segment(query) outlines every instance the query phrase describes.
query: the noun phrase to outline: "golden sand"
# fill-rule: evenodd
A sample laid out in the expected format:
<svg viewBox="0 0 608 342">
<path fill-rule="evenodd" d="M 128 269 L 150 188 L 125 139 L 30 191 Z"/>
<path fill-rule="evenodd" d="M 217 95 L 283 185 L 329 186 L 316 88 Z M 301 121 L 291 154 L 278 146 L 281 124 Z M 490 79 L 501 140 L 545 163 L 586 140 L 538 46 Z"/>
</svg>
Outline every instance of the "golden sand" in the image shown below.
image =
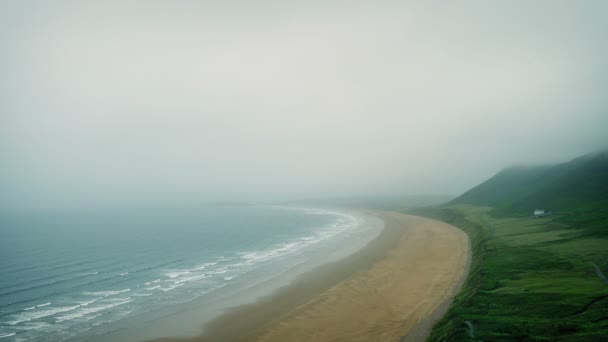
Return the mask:
<svg viewBox="0 0 608 342">
<path fill-rule="evenodd" d="M 380 217 L 385 221 L 385 228 L 378 237 L 361 250 L 342 260 L 325 265 L 298 278 L 290 285 L 254 303 L 235 308 L 205 326 L 205 333 L 199 337 L 166 338 L 154 339 L 155 342 L 257 341 L 261 342 L 334 341 L 423 341 L 428 334 L 434 321 L 444 313 L 467 273 L 470 251 L 468 238 L 464 232 L 443 222 L 393 212 L 375 211 L 371 213 Z"/>
<path fill-rule="evenodd" d="M 398 225 L 404 227 L 398 243 L 382 260 L 344 280 L 300 306 L 266 327 L 256 334 L 254 340 L 268 342 L 279 341 L 397 341 L 408 333 L 416 324 L 429 317 L 443 303 L 452 298 L 466 272 L 469 250 L 468 239 L 465 233 L 454 227 L 438 221 L 395 213 L 386 212 L 381 214 L 387 225 Z"/>
</svg>

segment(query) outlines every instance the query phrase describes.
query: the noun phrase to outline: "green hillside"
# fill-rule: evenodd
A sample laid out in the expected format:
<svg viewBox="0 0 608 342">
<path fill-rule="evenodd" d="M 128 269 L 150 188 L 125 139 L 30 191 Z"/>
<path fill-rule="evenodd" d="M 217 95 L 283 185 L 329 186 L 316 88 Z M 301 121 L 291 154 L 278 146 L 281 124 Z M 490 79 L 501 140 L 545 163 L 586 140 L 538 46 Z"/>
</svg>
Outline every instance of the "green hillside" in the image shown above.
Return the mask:
<svg viewBox="0 0 608 342">
<path fill-rule="evenodd" d="M 506 169 L 447 204 L 442 206 L 418 209 L 410 213 L 436 218 L 455 225 L 467 233 L 471 241 L 473 257 L 470 271 L 465 283 L 444 318 L 435 325 L 429 341 L 608 341 L 608 212 L 608 153 L 604 152 L 585 156 L 562 164 L 538 167 L 522 167 Z M 551 210 L 553 215 L 542 218 L 533 218 L 532 213 L 535 208 Z"/>
<path fill-rule="evenodd" d="M 584 156 L 562 164 L 548 166 L 507 168 L 486 181 L 453 200 L 450 204 L 468 204 L 494 207 L 490 214 L 497 217 L 520 216 L 531 215 L 534 209 L 543 209 L 551 211 L 558 221 L 572 224 L 579 228 L 597 228 L 594 233 L 601 234 L 608 234 L 608 229 L 601 229 L 595 226 L 594 221 L 608 219 L 608 151 Z"/>
<path fill-rule="evenodd" d="M 608 190 L 608 151 L 587 155 L 562 164 L 533 167 L 514 167 L 505 169 L 486 181 L 466 192 L 451 202 L 453 204 L 464 204 L 487 205 L 495 207 L 496 212 L 514 214 L 512 213 L 523 214 L 531 212 L 535 208 L 549 208 L 553 210 L 566 210 L 583 208 L 601 203 L 606 203 Z"/>
</svg>

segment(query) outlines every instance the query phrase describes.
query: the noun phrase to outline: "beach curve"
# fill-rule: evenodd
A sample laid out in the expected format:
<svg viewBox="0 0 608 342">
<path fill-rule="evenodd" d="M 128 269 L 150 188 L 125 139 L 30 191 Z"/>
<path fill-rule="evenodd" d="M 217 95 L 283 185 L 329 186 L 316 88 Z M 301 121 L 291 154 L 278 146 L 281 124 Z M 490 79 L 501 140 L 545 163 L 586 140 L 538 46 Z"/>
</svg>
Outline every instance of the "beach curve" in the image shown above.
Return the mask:
<svg viewBox="0 0 608 342">
<path fill-rule="evenodd" d="M 429 329 L 415 329 L 417 325 L 434 316 L 435 312 L 455 295 L 468 267 L 469 251 L 468 238 L 464 232 L 443 222 L 391 212 L 380 212 L 388 228 L 407 227 L 400 236 L 398 244 L 381 260 L 368 269 L 355 274 L 304 304 L 292 310 L 289 314 L 258 332 L 252 340 L 265 342 L 280 341 L 398 341 L 405 337 L 409 340 L 424 340 L 433 324 L 425 324 Z"/>
<path fill-rule="evenodd" d="M 440 221 L 394 212 L 373 210 L 365 212 L 381 218 L 386 223 L 383 232 L 363 249 L 346 259 L 328 264 L 300 277 L 292 284 L 253 304 L 244 305 L 234 309 L 207 325 L 204 334 L 198 337 L 162 338 L 154 341 L 172 342 L 177 341 L 258 341 L 263 342 L 286 341 L 423 341 L 428 335 L 433 323 L 445 313 L 453 297 L 458 291 L 467 273 L 470 260 L 470 247 L 467 235 L 460 229 Z"/>
</svg>

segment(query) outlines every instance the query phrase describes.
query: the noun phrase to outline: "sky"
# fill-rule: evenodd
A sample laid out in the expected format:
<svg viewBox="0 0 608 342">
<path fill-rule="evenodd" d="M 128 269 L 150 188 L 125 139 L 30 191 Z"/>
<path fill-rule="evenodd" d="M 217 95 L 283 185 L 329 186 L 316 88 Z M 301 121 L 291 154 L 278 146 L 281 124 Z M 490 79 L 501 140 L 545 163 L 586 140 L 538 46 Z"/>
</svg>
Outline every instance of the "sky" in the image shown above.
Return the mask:
<svg viewBox="0 0 608 342">
<path fill-rule="evenodd" d="M 134 203 L 152 200 L 269 201 L 321 197 L 432 194 L 458 195 L 509 165 L 559 162 L 608 146 L 608 30 L 607 1 L 197 1 L 6 1 L 0 2 L 0 204 L 4 207 L 74 207 Z"/>
</svg>

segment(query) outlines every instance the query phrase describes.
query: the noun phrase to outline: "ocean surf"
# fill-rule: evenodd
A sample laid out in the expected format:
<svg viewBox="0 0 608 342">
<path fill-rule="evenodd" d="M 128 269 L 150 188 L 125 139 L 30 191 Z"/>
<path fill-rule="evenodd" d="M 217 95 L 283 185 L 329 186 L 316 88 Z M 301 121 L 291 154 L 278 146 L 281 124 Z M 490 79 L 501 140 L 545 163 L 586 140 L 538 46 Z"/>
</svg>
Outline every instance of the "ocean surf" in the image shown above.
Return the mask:
<svg viewBox="0 0 608 342">
<path fill-rule="evenodd" d="M 345 210 L 270 206 L 211 206 L 200 209 L 106 212 L 79 214 L 29 215 L 3 214 L 3 227 L 0 231 L 0 272 L 0 341 L 118 340 L 120 336 L 136 339 L 200 334 L 203 323 L 220 315 L 228 308 L 253 301 L 292 281 L 296 276 L 317 266 L 346 256 L 362 247 L 380 232 L 383 223 L 378 219 L 362 213 Z M 180 324 L 171 323 L 173 318 L 185 313 L 196 311 L 196 319 L 180 320 Z"/>
</svg>

